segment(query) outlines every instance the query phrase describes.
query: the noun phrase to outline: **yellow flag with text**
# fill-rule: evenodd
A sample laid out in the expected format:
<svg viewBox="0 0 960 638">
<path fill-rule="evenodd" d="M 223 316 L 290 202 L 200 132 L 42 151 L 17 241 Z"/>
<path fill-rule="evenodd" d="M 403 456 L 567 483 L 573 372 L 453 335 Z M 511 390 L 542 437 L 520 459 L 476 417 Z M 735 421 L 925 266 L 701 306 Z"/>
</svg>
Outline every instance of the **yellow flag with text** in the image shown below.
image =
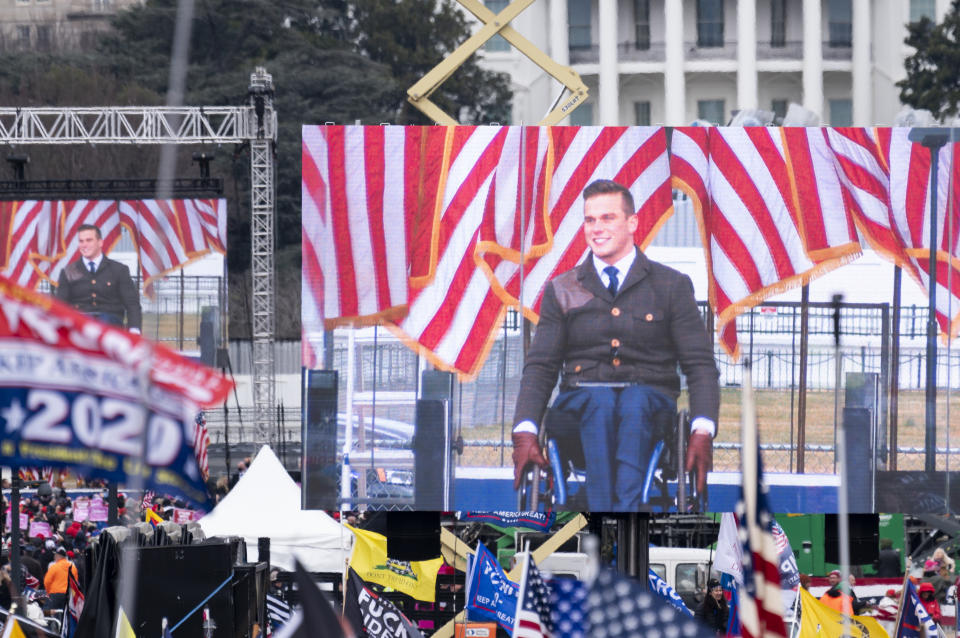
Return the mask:
<svg viewBox="0 0 960 638">
<path fill-rule="evenodd" d="M 364 581 L 378 584 L 406 594 L 418 600 L 430 602 L 435 602 L 437 574 L 443 563 L 443 557 L 422 561 L 402 561 L 391 559 L 387 556 L 387 538 L 380 534 L 348 526 L 355 533 L 355 541 L 350 565 Z"/>
<path fill-rule="evenodd" d="M 841 638 L 844 634 L 844 615 L 819 602 L 816 598 L 805 589 L 800 586 L 801 606 L 801 624 L 798 638 Z M 874 618 L 866 616 L 850 616 L 850 635 L 854 638 L 889 638 L 888 634 Z"/>
</svg>

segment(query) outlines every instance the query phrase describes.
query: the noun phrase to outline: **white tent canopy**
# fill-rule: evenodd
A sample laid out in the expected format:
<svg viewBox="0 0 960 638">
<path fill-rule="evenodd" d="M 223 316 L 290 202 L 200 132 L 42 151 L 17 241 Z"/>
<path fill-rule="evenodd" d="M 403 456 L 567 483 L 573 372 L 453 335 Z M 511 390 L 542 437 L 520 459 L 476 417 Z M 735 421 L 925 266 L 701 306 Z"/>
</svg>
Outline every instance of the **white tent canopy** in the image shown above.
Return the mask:
<svg viewBox="0 0 960 638">
<path fill-rule="evenodd" d="M 200 519 L 199 523 L 206 536 L 242 536 L 246 539 L 248 560 L 255 560 L 258 554 L 257 545 L 258 537 L 270 537 L 270 565 L 289 571 L 294 570 L 294 558 L 298 559 L 308 571 L 342 573 L 352 547 L 353 535 L 349 530 L 321 510 L 301 510 L 301 490 L 291 478 L 273 451 L 267 446 L 263 446 L 247 470 L 234 487 L 210 513 Z"/>
</svg>

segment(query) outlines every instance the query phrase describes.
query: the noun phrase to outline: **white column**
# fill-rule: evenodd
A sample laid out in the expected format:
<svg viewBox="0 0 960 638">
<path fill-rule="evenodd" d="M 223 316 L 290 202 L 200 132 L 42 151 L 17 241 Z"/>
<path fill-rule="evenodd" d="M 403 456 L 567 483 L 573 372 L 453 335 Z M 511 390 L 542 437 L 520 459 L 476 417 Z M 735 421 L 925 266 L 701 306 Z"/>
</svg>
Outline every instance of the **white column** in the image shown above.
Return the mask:
<svg viewBox="0 0 960 638">
<path fill-rule="evenodd" d="M 737 57 L 738 61 L 737 78 L 737 108 L 742 109 L 752 109 L 758 107 L 758 96 L 756 22 L 756 0 L 738 0 L 737 13 Z"/>
<path fill-rule="evenodd" d="M 950 0 L 935 0 L 935 21 L 938 23 L 942 22 L 948 11 L 950 7 Z"/>
<path fill-rule="evenodd" d="M 693 117 L 688 118 L 686 114 L 685 80 L 684 69 L 683 15 L 683 3 L 679 0 L 666 0 L 664 4 L 665 12 L 665 68 L 664 85 L 665 89 L 664 124 L 670 126 L 683 126 L 689 124 Z"/>
<path fill-rule="evenodd" d="M 619 125 L 619 103 L 617 51 L 617 0 L 598 0 L 599 8 L 599 75 L 598 79 L 599 87 L 599 112 L 596 124 L 610 126 Z"/>
<path fill-rule="evenodd" d="M 824 112 L 822 50 L 821 0 L 803 0 L 803 66 L 802 73 L 803 95 L 803 106 L 819 115 L 822 123 L 826 123 L 826 116 Z"/>
<path fill-rule="evenodd" d="M 852 36 L 852 117 L 854 126 L 870 126 L 874 125 L 872 113 L 872 71 L 871 48 L 871 23 L 870 0 L 854 0 L 852 10 L 853 29 Z"/>
<path fill-rule="evenodd" d="M 564 66 L 569 65 L 568 18 L 567 0 L 550 0 L 549 6 L 550 42 L 550 56 L 557 63 Z"/>
</svg>

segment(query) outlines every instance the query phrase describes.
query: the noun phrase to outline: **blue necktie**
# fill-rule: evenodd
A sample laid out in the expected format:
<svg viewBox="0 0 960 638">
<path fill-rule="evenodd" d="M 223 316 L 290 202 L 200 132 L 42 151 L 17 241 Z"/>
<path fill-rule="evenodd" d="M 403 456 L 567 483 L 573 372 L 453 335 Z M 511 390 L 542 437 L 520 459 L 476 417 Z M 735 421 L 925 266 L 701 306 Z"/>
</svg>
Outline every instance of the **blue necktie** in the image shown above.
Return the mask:
<svg viewBox="0 0 960 638">
<path fill-rule="evenodd" d="M 91 261 L 88 264 L 89 270 L 92 274 L 96 272 L 95 262 Z"/>
<path fill-rule="evenodd" d="M 618 271 L 616 267 L 612 266 L 605 267 L 603 272 L 608 275 L 609 281 L 607 288 L 612 296 L 616 296 L 618 285 L 617 276 L 618 278 Z"/>
</svg>

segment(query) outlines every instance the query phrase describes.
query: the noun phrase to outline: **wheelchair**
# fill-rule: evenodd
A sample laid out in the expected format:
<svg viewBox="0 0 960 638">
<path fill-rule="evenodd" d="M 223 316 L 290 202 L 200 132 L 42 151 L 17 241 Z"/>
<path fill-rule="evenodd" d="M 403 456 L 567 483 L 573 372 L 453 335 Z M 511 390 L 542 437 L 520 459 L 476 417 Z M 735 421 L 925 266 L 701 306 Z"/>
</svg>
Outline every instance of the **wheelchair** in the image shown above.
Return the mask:
<svg viewBox="0 0 960 638">
<path fill-rule="evenodd" d="M 579 435 L 579 424 L 576 415 L 549 407 L 546 413 L 539 434 L 541 449 L 549 463 L 549 468 L 528 467 L 522 476 L 517 496 L 518 511 L 559 510 L 588 511 L 584 486 L 587 479 L 583 450 Z M 706 490 L 701 494 L 697 492 L 695 472 L 688 474 L 683 467 L 690 433 L 690 415 L 685 409 L 677 412 L 665 411 L 654 415 L 655 443 L 645 475 L 640 510 L 655 512 L 705 512 L 708 500 Z M 672 496 L 669 487 L 675 483 L 675 490 Z"/>
</svg>

